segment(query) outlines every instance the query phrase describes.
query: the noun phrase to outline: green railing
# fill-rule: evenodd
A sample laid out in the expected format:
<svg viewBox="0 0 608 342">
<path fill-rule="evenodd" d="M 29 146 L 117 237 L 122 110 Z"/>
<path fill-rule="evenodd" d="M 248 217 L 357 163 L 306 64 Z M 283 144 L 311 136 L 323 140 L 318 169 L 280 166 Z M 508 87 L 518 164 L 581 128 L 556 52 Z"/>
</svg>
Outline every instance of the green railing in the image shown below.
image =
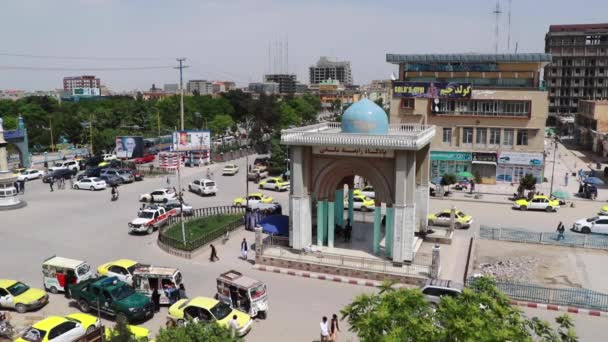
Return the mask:
<svg viewBox="0 0 608 342">
<path fill-rule="evenodd" d="M 527 243 L 542 244 L 563 246 L 598 249 L 608 249 L 608 236 L 602 235 L 579 234 L 575 233 L 565 233 L 562 239 L 558 233 L 550 232 L 535 232 L 523 229 L 513 228 L 498 228 L 485 226 L 481 226 L 479 235 L 481 239 L 506 241 L 512 242 Z"/>
<path fill-rule="evenodd" d="M 205 234 L 194 239 L 187 240 L 185 244 L 183 240 L 166 235 L 166 232 L 175 226 L 182 224 L 179 216 L 170 218 L 167 225 L 159 230 L 158 241 L 172 248 L 190 252 L 195 250 L 223 236 L 228 232 L 232 232 L 244 224 L 243 215 L 233 221 L 212 230 Z M 185 218 L 185 220 L 196 218 L 201 218 L 219 215 L 229 215 L 240 214 L 244 215 L 245 210 L 242 208 L 237 208 L 229 206 L 221 206 L 219 207 L 213 207 L 197 209 L 194 210 L 194 215 Z"/>
</svg>

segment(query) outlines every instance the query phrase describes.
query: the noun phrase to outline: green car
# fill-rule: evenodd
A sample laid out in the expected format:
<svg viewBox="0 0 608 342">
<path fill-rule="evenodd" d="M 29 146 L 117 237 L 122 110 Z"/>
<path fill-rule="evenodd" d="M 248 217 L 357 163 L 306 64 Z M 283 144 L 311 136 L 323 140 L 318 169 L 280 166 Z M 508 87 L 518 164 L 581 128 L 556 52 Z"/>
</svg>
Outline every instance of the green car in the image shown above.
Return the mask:
<svg viewBox="0 0 608 342">
<path fill-rule="evenodd" d="M 125 282 L 119 281 L 117 277 L 102 277 L 91 279 L 69 286 L 71 297 L 76 301 L 81 311 L 86 313 L 92 310 L 99 310 L 111 316 L 124 315 L 128 321 L 140 321 L 152 317 L 154 313 L 153 305 L 148 297 L 142 294 L 137 292 Z"/>
</svg>

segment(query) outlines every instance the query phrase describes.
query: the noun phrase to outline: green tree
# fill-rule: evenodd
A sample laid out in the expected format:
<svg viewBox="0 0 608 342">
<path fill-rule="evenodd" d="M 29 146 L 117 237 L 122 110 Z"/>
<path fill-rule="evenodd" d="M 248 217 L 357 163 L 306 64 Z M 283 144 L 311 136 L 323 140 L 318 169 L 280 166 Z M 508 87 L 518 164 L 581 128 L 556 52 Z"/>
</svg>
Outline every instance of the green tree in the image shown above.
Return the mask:
<svg viewBox="0 0 608 342">
<path fill-rule="evenodd" d="M 109 336 L 106 339 L 106 341 L 111 342 L 136 342 L 137 340 L 135 336 L 131 332 L 128 327 L 128 323 L 124 315 L 118 315 L 116 321 L 114 328 L 110 330 Z"/>
<path fill-rule="evenodd" d="M 535 190 L 537 181 L 536 177 L 532 174 L 529 173 L 524 175 L 524 177 L 520 178 L 520 180 L 518 188 L 518 195 L 523 196 L 525 191 L 528 190 Z"/>
<path fill-rule="evenodd" d="M 457 183 L 457 178 L 456 174 L 451 173 L 447 173 L 442 176 L 441 185 L 444 186 L 448 186 L 448 189 L 450 185 Z"/>
<path fill-rule="evenodd" d="M 234 123 L 232 119 L 229 115 L 219 114 L 221 115 L 216 115 L 210 123 L 209 121 L 209 129 L 210 127 L 212 133 L 215 134 L 224 135 L 227 129 L 233 126 L 235 124 Z"/>
<path fill-rule="evenodd" d="M 286 171 L 286 161 L 285 161 L 288 157 L 287 146 L 280 144 L 280 135 L 276 134 L 271 140 L 269 167 L 269 172 L 274 175 L 280 175 Z"/>
<path fill-rule="evenodd" d="M 387 283 L 378 294 L 364 294 L 359 296 L 341 311 L 343 318 L 347 320 L 351 328 L 362 341 L 418 341 L 422 342 L 475 341 L 523 341 L 572 342 L 578 341 L 570 318 L 564 315 L 556 319 L 559 329 L 554 329 L 547 323 L 538 319 L 527 319 L 517 308 L 510 305 L 509 298 L 497 289 L 494 282 L 486 277 L 473 282 L 470 288 L 465 288 L 462 294 L 456 297 L 443 297 L 436 308 L 429 303 L 418 289 L 394 289 Z"/>
<path fill-rule="evenodd" d="M 280 127 L 283 128 L 287 128 L 290 126 L 295 125 L 293 126 L 298 125 L 301 121 L 297 114 L 296 110 L 287 103 L 282 103 L 280 106 L 280 111 L 281 115 L 280 122 Z"/>
<path fill-rule="evenodd" d="M 156 342 L 173 342 L 177 341 L 182 342 L 239 342 L 243 340 L 232 336 L 232 331 L 228 328 L 215 323 L 201 323 L 190 323 L 184 326 L 165 329 L 161 329 L 156 338 Z"/>
</svg>

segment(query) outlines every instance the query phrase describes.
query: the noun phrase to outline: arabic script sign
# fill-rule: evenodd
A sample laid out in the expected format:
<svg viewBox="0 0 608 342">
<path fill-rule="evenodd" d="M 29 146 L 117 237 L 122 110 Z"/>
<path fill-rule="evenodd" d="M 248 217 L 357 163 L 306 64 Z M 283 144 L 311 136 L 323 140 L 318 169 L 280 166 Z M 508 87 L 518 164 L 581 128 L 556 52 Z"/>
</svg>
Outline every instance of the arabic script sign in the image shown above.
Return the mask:
<svg viewBox="0 0 608 342">
<path fill-rule="evenodd" d="M 371 148 L 363 148 L 331 147 L 313 147 L 313 154 L 323 155 L 346 156 L 374 157 L 385 158 L 390 158 L 394 157 L 394 151 L 392 150 L 381 149 Z"/>
<path fill-rule="evenodd" d="M 451 83 L 431 82 L 417 82 L 397 81 L 393 81 L 393 93 L 395 97 L 405 97 L 428 98 L 471 98 L 472 86 L 470 83 L 449 82 Z"/>
</svg>

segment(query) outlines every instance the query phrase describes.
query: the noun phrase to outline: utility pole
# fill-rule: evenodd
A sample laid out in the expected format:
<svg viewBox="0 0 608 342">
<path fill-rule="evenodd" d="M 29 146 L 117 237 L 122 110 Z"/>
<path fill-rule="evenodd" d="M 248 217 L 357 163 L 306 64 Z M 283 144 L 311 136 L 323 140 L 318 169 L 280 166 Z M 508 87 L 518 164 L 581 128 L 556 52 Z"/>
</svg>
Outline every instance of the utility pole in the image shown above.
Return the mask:
<svg viewBox="0 0 608 342">
<path fill-rule="evenodd" d="M 51 151 L 54 152 L 53 134 L 52 125 L 52 118 L 49 114 L 49 121 L 50 133 Z"/>
<path fill-rule="evenodd" d="M 553 159 L 552 172 L 550 188 L 549 195 L 550 197 L 553 191 L 553 185 L 555 177 L 555 166 L 556 162 L 557 146 L 557 139 L 554 139 L 556 140 L 552 143 L 554 144 Z"/>
<path fill-rule="evenodd" d="M 183 132 L 184 128 L 184 103 L 183 96 L 184 98 L 183 83 L 183 70 L 184 68 L 188 68 L 190 66 L 183 65 L 183 62 L 187 59 L 183 57 L 175 59 L 179 62 L 179 66 L 174 69 L 179 69 L 180 77 L 180 115 L 181 129 Z"/>
<path fill-rule="evenodd" d="M 94 154 L 93 149 L 93 140 L 92 119 L 92 115 L 90 112 L 89 117 L 89 125 L 90 143 L 90 154 L 92 155 Z"/>
</svg>

